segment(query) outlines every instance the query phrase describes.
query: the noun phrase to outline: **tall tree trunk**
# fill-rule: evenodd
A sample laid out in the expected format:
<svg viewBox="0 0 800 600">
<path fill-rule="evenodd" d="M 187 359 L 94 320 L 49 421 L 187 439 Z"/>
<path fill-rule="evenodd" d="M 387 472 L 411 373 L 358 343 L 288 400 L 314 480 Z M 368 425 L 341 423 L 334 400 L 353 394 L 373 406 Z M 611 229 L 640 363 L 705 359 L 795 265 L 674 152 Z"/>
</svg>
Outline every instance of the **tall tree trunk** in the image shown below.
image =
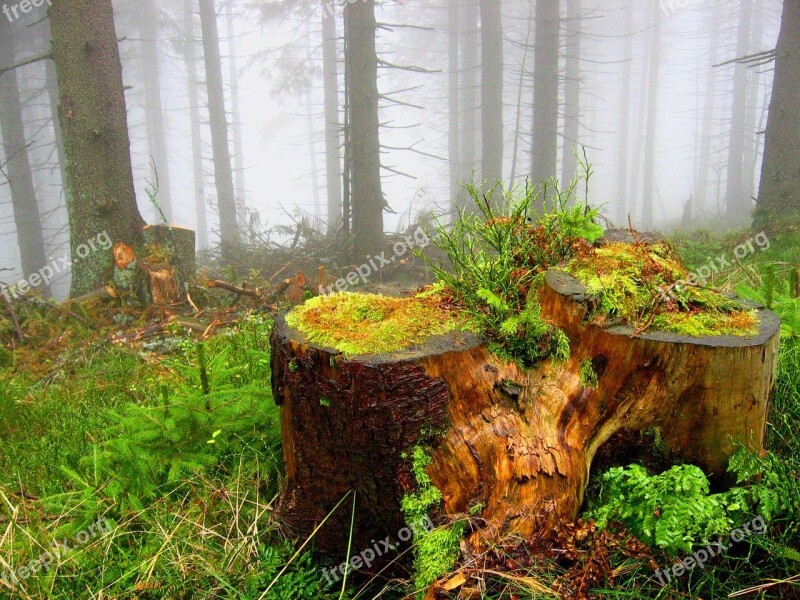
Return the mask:
<svg viewBox="0 0 800 600">
<path fill-rule="evenodd" d="M 481 120 L 482 141 L 481 170 L 482 177 L 490 187 L 503 181 L 503 155 L 504 137 L 503 114 L 503 73 L 504 69 L 502 19 L 502 0 L 480 0 L 481 38 Z"/>
<path fill-rule="evenodd" d="M 800 219 L 800 137 L 800 103 L 797 98 L 800 87 L 800 0 L 784 0 L 783 16 L 777 47 L 774 82 L 767 125 L 756 221 L 760 225 L 771 219 L 783 218 L 796 220 Z"/>
<path fill-rule="evenodd" d="M 329 1 L 322 0 L 322 36 L 324 102 L 325 120 L 326 189 L 327 199 L 327 233 L 332 236 L 342 228 L 342 203 L 341 128 L 339 110 L 339 80 L 337 58 L 337 39 L 335 11 L 329 9 Z"/>
<path fill-rule="evenodd" d="M 651 10 L 653 14 L 652 22 L 653 26 L 650 57 L 648 95 L 647 120 L 645 140 L 645 157 L 643 177 L 643 205 L 642 220 L 645 227 L 649 228 L 653 226 L 655 185 L 655 154 L 658 108 L 658 96 L 660 61 L 662 10 L 653 3 Z"/>
<path fill-rule="evenodd" d="M 633 5 L 629 3 L 626 7 L 625 30 L 626 34 L 623 61 L 623 68 L 619 109 L 619 135 L 617 155 L 616 194 L 617 198 L 616 211 L 617 226 L 622 226 L 626 223 L 628 215 L 627 205 L 628 201 L 628 180 L 629 166 L 628 162 L 629 152 L 630 110 L 632 96 L 631 89 L 633 52 Z"/>
<path fill-rule="evenodd" d="M 312 186 L 312 196 L 314 211 L 314 215 L 318 221 L 322 218 L 322 210 L 320 194 L 315 133 L 313 109 L 311 94 L 307 92 L 305 97 L 306 111 L 306 120 L 310 168 L 310 175 Z"/>
<path fill-rule="evenodd" d="M 528 55 L 531 48 L 530 37 L 534 21 L 534 6 L 532 2 L 527 22 L 527 30 L 518 84 L 514 138 L 511 165 L 511 173 L 509 179 L 511 187 L 513 187 L 517 176 L 517 167 L 519 152 L 520 141 L 522 132 L 521 128 L 523 107 L 522 108 L 523 93 L 526 88 L 525 84 L 527 72 L 526 68 L 528 59 Z"/>
<path fill-rule="evenodd" d="M 460 153 L 460 91 L 459 87 L 460 71 L 460 18 L 458 2 L 451 1 L 448 6 L 448 93 L 449 97 L 448 118 L 448 143 L 450 210 L 451 214 L 454 218 L 458 215 L 460 192 L 459 179 L 463 171 Z"/>
<path fill-rule="evenodd" d="M 200 18 L 202 30 L 205 67 L 214 168 L 220 226 L 220 240 L 223 257 L 230 258 L 233 250 L 239 243 L 236 208 L 226 116 L 217 20 L 214 0 L 200 0 Z"/>
<path fill-rule="evenodd" d="M 352 228 L 354 239 L 354 260 L 360 264 L 369 255 L 380 254 L 384 248 L 383 213 L 384 198 L 381 190 L 377 71 L 375 5 L 374 0 L 366 0 L 345 6 L 344 13 L 346 45 L 345 58 L 346 75 L 348 80 L 349 141 L 350 147 L 352 198 Z"/>
<path fill-rule="evenodd" d="M 198 249 L 203 250 L 209 248 L 206 198 L 202 156 L 202 137 L 200 125 L 200 104 L 194 17 L 194 0 L 184 0 L 184 34 L 186 38 L 184 46 L 184 58 L 187 70 L 187 93 L 189 101 L 189 111 L 192 152 L 192 166 L 196 221 Z"/>
<path fill-rule="evenodd" d="M 536 0 L 536 25 L 535 48 L 534 83 L 533 140 L 531 173 L 531 180 L 534 185 L 540 185 L 557 175 L 558 127 L 559 55 L 560 0 Z"/>
<path fill-rule="evenodd" d="M 461 69 L 463 74 L 461 87 L 462 93 L 461 109 L 462 113 L 461 133 L 461 147 L 460 154 L 463 166 L 461 178 L 464 182 L 473 183 L 477 160 L 478 137 L 480 130 L 478 124 L 478 80 L 479 66 L 478 62 L 479 32 L 478 25 L 479 13 L 477 0 L 463 0 L 461 15 L 462 19 L 461 29 L 462 35 L 462 64 Z M 469 197 L 466 192 L 462 191 L 461 206 L 467 206 Z"/>
<path fill-rule="evenodd" d="M 701 208 L 708 206 L 708 195 L 711 147 L 714 130 L 714 119 L 716 104 L 718 69 L 712 67 L 708 69 L 703 112 L 703 121 L 694 199 L 695 204 Z M 708 26 L 711 31 L 709 65 L 716 65 L 719 61 L 719 49 L 721 34 L 721 21 L 719 10 L 716 6 L 710 6 L 709 11 L 709 19 Z"/>
<path fill-rule="evenodd" d="M 160 75 L 160 64 L 158 43 L 157 10 L 154 0 L 142 0 L 142 6 L 134 12 L 138 15 L 144 77 L 146 126 L 149 151 L 154 164 L 155 171 L 153 183 L 158 182 L 156 200 L 167 223 L 172 223 L 173 213 L 170 182 L 169 155 L 167 148 Z"/>
<path fill-rule="evenodd" d="M 77 296 L 99 288 L 107 282 L 113 271 L 113 257 L 110 249 L 99 248 L 87 254 L 83 251 L 87 242 L 106 232 L 113 243 L 122 242 L 132 247 L 141 241 L 141 228 L 145 225 L 137 206 L 131 166 L 129 137 L 122 74 L 111 0 L 54 0 L 49 12 L 52 32 L 52 52 L 57 72 L 60 98 L 59 111 L 66 161 L 66 194 L 71 236 L 70 242 L 73 260 L 71 295 Z"/>
<path fill-rule="evenodd" d="M 744 123 L 746 135 L 743 156 L 743 192 L 746 197 L 751 200 L 750 207 L 755 194 L 755 173 L 756 163 L 759 147 L 759 97 L 761 81 L 759 69 L 751 69 L 749 75 L 747 109 Z M 755 0 L 753 19 L 751 31 L 750 53 L 761 50 L 763 34 L 763 0 Z"/>
<path fill-rule="evenodd" d="M 747 219 L 752 211 L 752 202 L 749 194 L 745 194 L 743 173 L 744 169 L 745 127 L 747 109 L 748 79 L 748 65 L 736 63 L 734 67 L 733 101 L 731 119 L 731 127 L 728 150 L 727 168 L 726 201 L 728 218 L 738 223 Z M 736 56 L 740 58 L 749 54 L 753 7 L 753 0 L 741 0 Z"/>
<path fill-rule="evenodd" d="M 11 193 L 13 211 L 23 273 L 26 278 L 45 266 L 46 258 L 39 206 L 35 190 L 28 152 L 16 69 L 0 74 L 0 123 L 5 161 L 5 168 Z M 12 66 L 15 62 L 14 42 L 12 25 L 3 18 L 0 22 L 0 66 Z M 50 293 L 49 282 L 43 282 L 37 288 L 46 298 Z"/>
<path fill-rule="evenodd" d="M 564 128 L 562 152 L 562 186 L 566 189 L 577 174 L 577 159 L 575 153 L 579 144 L 580 120 L 580 80 L 581 74 L 580 59 L 582 29 L 581 24 L 581 0 L 566 0 L 567 8 L 567 16 L 565 30 L 566 41 L 565 50 L 565 87 Z"/>
<path fill-rule="evenodd" d="M 241 112 L 238 79 L 238 66 L 233 7 L 235 0 L 226 0 L 226 29 L 228 53 L 229 81 L 231 108 L 231 115 L 233 139 L 233 157 L 235 200 L 239 229 L 243 231 L 247 228 L 246 199 L 246 189 Z"/>
</svg>

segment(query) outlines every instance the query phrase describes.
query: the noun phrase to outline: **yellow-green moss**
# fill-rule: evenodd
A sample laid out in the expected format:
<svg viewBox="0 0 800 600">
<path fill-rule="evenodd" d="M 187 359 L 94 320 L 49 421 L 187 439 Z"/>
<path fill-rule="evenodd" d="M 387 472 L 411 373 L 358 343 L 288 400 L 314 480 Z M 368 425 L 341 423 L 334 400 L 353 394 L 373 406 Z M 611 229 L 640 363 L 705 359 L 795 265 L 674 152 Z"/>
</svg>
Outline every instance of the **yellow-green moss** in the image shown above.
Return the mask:
<svg viewBox="0 0 800 600">
<path fill-rule="evenodd" d="M 408 298 L 399 298 L 370 294 L 342 292 L 335 294 L 318 296 L 295 308 L 287 315 L 286 320 L 289 326 L 303 333 L 312 343 L 336 349 L 346 355 L 377 354 L 399 351 L 423 342 L 432 336 L 443 334 L 458 329 L 461 323 L 458 317 L 441 306 L 440 299 L 434 295 L 420 295 Z"/>
<path fill-rule="evenodd" d="M 743 309 L 739 303 L 713 290 L 681 283 L 689 277 L 689 273 L 669 244 L 641 244 L 613 243 L 585 252 L 567 264 L 566 270 L 586 286 L 588 292 L 599 300 L 599 305 L 594 318 L 601 323 L 609 318 L 618 318 L 640 331 L 649 328 L 695 336 L 722 335 L 752 335 L 758 331 L 758 319 L 756 311 Z"/>
</svg>

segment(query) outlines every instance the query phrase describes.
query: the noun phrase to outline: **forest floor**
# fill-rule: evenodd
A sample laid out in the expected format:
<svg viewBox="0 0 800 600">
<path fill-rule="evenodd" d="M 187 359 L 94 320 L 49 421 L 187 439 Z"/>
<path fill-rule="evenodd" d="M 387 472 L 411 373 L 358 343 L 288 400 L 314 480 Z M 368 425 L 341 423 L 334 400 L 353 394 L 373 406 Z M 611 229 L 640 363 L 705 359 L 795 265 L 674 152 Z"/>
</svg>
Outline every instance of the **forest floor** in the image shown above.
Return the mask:
<svg viewBox="0 0 800 600">
<path fill-rule="evenodd" d="M 747 231 L 717 237 L 702 232 L 673 239 L 687 264 L 699 271 L 721 256 L 730 258 L 730 266 L 708 276 L 711 284 L 763 302 L 781 314 L 784 323 L 779 375 L 768 432 L 768 451 L 748 462 L 749 472 L 761 474 L 757 487 L 742 486 L 757 508 L 730 529 L 753 525 L 730 548 L 688 568 L 686 559 L 701 549 L 702 532 L 712 528 L 719 491 L 690 485 L 691 472 L 673 469 L 658 479 L 657 468 L 664 458 L 636 453 L 639 439 L 628 440 L 631 453 L 605 457 L 595 465 L 584 517 L 597 516 L 609 505 L 608 489 L 642 498 L 625 506 L 629 522 L 600 530 L 591 519 L 565 529 L 560 548 L 542 548 L 514 539 L 453 568 L 436 589 L 413 590 L 411 570 L 405 577 L 367 579 L 352 573 L 347 582 L 332 581 L 326 570 L 336 565 L 316 561 L 312 541 L 287 539 L 279 521 L 272 517 L 282 478 L 279 411 L 271 396 L 269 338 L 272 316 L 283 307 L 283 297 L 267 304 L 223 294 L 224 302 L 207 299 L 203 315 L 152 308 L 143 312 L 117 303 L 82 306 L 25 302 L 15 305 L 25 339 L 16 341 L 12 322 L 0 318 L 0 503 L 0 598 L 276 599 L 380 598 L 576 598 L 599 597 L 642 598 L 800 598 L 800 301 L 796 296 L 800 234 L 788 229 L 765 240 Z M 677 524 L 660 521 L 662 537 L 635 526 L 648 520 L 646 497 L 658 494 L 658 513 L 692 502 L 699 512 Z M 638 460 L 652 470 L 618 469 Z M 679 536 L 681 544 L 660 544 L 664 537 Z M 409 279 L 386 289 L 397 292 L 411 284 Z M 690 551 L 680 550 L 688 535 Z"/>
</svg>

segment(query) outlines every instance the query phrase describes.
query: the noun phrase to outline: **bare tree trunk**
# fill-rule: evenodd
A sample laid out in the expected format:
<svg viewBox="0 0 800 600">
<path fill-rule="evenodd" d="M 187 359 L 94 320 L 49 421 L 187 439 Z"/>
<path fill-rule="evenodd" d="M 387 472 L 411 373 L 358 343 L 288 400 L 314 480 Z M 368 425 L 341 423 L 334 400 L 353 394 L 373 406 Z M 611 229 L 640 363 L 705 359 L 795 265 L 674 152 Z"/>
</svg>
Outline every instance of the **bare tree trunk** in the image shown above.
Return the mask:
<svg viewBox="0 0 800 600">
<path fill-rule="evenodd" d="M 234 0 L 228 0 L 226 4 L 226 29 L 228 52 L 229 80 L 233 142 L 233 152 L 235 200 L 239 231 L 243 231 L 247 229 L 246 200 L 246 189 L 241 112 L 239 96 L 237 57 L 237 52 L 233 13 Z"/>
<path fill-rule="evenodd" d="M 320 220 L 322 216 L 322 210 L 320 192 L 315 134 L 314 125 L 313 105 L 310 93 L 306 93 L 305 101 L 306 107 L 306 120 L 309 155 L 310 171 L 310 175 L 312 187 L 312 198 L 315 217 Z"/>
<path fill-rule="evenodd" d="M 651 43 L 649 74 L 647 120 L 645 139 L 645 157 L 643 177 L 643 205 L 642 220 L 645 227 L 649 229 L 653 224 L 655 184 L 655 153 L 658 111 L 658 96 L 661 42 L 661 33 L 662 11 L 657 5 L 653 4 L 651 10 L 653 14 L 653 27 Z"/>
<path fill-rule="evenodd" d="M 449 124 L 448 133 L 448 145 L 450 208 L 451 215 L 455 218 L 458 214 L 460 194 L 459 179 L 463 171 L 460 153 L 460 91 L 459 87 L 460 71 L 460 23 L 459 4 L 455 1 L 451 1 L 448 6 L 448 89 L 449 99 L 448 120 Z"/>
<path fill-rule="evenodd" d="M 322 28 L 323 76 L 325 115 L 326 190 L 327 196 L 327 233 L 332 236 L 342 228 L 342 203 L 341 128 L 339 110 L 339 80 L 337 60 L 337 38 L 335 12 L 329 9 L 329 1 L 322 0 Z"/>
<path fill-rule="evenodd" d="M 580 60 L 582 28 L 581 23 L 581 0 L 566 0 L 567 10 L 567 16 L 565 28 L 566 43 L 565 76 L 565 85 L 564 130 L 562 152 L 562 186 L 566 188 L 577 174 L 577 159 L 575 153 L 579 144 L 580 122 L 580 105 L 581 71 Z"/>
<path fill-rule="evenodd" d="M 206 197 L 202 155 L 202 137 L 200 125 L 200 104 L 195 31 L 194 16 L 194 0 L 184 0 L 184 34 L 186 38 L 184 46 L 184 58 L 187 70 L 187 92 L 189 103 L 189 113 L 191 133 L 192 155 L 192 167 L 198 249 L 203 250 L 209 248 Z"/>
<path fill-rule="evenodd" d="M 13 211 L 23 273 L 26 278 L 40 269 L 47 263 L 39 208 L 29 158 L 16 69 L 0 74 L 0 123 L 5 161 L 5 168 L 11 193 Z M 0 19 L 0 67 L 14 65 L 15 61 L 14 43 L 12 25 L 4 19 Z M 43 281 L 38 288 L 46 298 L 50 293 L 49 282 Z"/>
<path fill-rule="evenodd" d="M 736 63 L 734 69 L 733 101 L 731 119 L 731 127 L 728 151 L 727 167 L 726 200 L 728 218 L 738 223 L 748 219 L 752 211 L 752 202 L 749 194 L 745 194 L 743 173 L 744 167 L 745 125 L 747 109 L 748 81 L 748 65 Z M 750 42 L 753 7 L 753 0 L 741 0 L 741 6 L 736 53 L 738 59 L 748 54 Z"/>
<path fill-rule="evenodd" d="M 797 133 L 800 129 L 800 104 L 797 93 L 800 88 L 800 0 L 785 0 L 781 28 L 778 41 L 774 84 L 767 125 L 756 221 L 757 226 L 771 220 L 787 219 L 798 220 L 800 213 L 800 137 Z"/>
<path fill-rule="evenodd" d="M 533 184 L 538 186 L 557 175 L 559 62 L 560 0 L 536 0 L 536 20 L 534 86 L 533 144 L 532 152 L 531 179 Z"/>
<path fill-rule="evenodd" d="M 349 135 L 352 193 L 352 228 L 354 239 L 354 260 L 359 263 L 365 260 L 367 256 L 380 254 L 384 248 L 383 213 L 384 197 L 381 189 L 378 105 L 376 34 L 375 5 L 374 0 L 366 0 L 345 6 L 344 12 L 346 44 L 345 65 L 348 84 Z"/>
<path fill-rule="evenodd" d="M 514 130 L 514 137 L 511 166 L 511 173 L 509 179 L 511 187 L 513 187 L 517 176 L 517 167 L 519 152 L 520 141 L 522 133 L 522 102 L 527 71 L 526 68 L 528 59 L 528 55 L 531 48 L 530 38 L 534 21 L 534 6 L 532 2 L 530 9 L 527 25 L 527 30 L 519 78 L 516 109 L 516 118 Z"/>
<path fill-rule="evenodd" d="M 73 261 L 71 295 L 77 296 L 104 286 L 112 274 L 114 264 L 111 250 L 104 247 L 86 254 L 81 251 L 88 242 L 105 232 L 112 242 L 133 246 L 141 241 L 144 222 L 137 207 L 131 165 L 127 117 L 120 59 L 111 0 L 54 0 L 49 12 L 52 32 L 52 51 L 58 77 L 60 99 L 59 110 L 66 160 L 66 193 L 71 235 L 71 246 Z"/>
<path fill-rule="evenodd" d="M 153 161 L 155 170 L 153 184 L 158 181 L 156 200 L 167 223 L 173 222 L 173 214 L 170 181 L 169 156 L 167 148 L 160 77 L 160 66 L 158 42 L 157 12 L 154 0 L 142 0 L 141 6 L 136 12 L 138 19 L 144 76 L 146 126 L 149 151 Z"/>
<path fill-rule="evenodd" d="M 233 250 L 239 243 L 236 209 L 228 134 L 228 127 L 226 119 L 218 29 L 214 0 L 200 0 L 200 18 L 202 30 L 205 67 L 214 168 L 220 226 L 220 238 L 223 257 L 230 258 Z"/>
<path fill-rule="evenodd" d="M 702 130 L 694 200 L 701 208 L 708 205 L 708 192 L 710 164 L 711 145 L 714 132 L 714 119 L 716 104 L 717 85 L 718 79 L 716 67 L 708 70 L 704 102 Z M 711 32 L 709 64 L 713 65 L 718 63 L 719 57 L 719 46 L 721 35 L 721 21 L 717 6 L 710 6 L 709 11 L 709 19 L 708 26 Z"/>
<path fill-rule="evenodd" d="M 752 201 L 755 195 L 755 171 L 759 145 L 759 117 L 758 110 L 759 90 L 761 82 L 761 77 L 759 69 L 751 69 L 749 74 L 748 97 L 746 115 L 744 125 L 746 134 L 743 156 L 743 194 Z M 751 31 L 750 53 L 761 50 L 763 39 L 763 0 L 755 0 L 753 19 Z"/>
<path fill-rule="evenodd" d="M 481 36 L 481 120 L 482 142 L 481 169 L 482 178 L 491 186 L 503 181 L 503 155 L 504 137 L 503 114 L 503 73 L 504 69 L 502 19 L 502 0 L 480 0 Z"/>
<path fill-rule="evenodd" d="M 630 106 L 632 99 L 631 81 L 632 77 L 633 45 L 633 5 L 629 3 L 626 7 L 625 28 L 625 46 L 623 60 L 623 68 L 619 109 L 620 113 L 616 184 L 617 193 L 616 216 L 618 226 L 623 226 L 627 221 L 628 180 L 629 166 L 628 162 L 629 152 Z"/>
<path fill-rule="evenodd" d="M 479 69 L 478 58 L 479 36 L 478 23 L 479 13 L 477 0 L 464 0 L 461 13 L 462 21 L 461 27 L 462 37 L 462 95 L 461 108 L 462 114 L 461 133 L 461 149 L 460 154 L 463 166 L 461 178 L 464 182 L 473 183 L 477 160 L 478 136 L 480 132 L 478 124 L 478 77 Z M 462 191 L 461 205 L 465 207 L 468 202 L 468 195 Z"/>
</svg>

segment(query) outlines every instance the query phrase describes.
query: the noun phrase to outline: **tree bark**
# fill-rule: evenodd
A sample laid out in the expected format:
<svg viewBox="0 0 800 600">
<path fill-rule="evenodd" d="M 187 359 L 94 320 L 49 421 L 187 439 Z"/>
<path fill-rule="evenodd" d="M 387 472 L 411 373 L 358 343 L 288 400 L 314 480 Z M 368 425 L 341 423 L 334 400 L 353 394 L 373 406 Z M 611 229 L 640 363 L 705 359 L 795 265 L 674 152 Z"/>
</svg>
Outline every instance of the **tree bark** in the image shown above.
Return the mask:
<svg viewBox="0 0 800 600">
<path fill-rule="evenodd" d="M 504 71 L 502 13 L 502 0 L 480 0 L 481 38 L 481 123 L 482 141 L 481 170 L 482 178 L 490 188 L 503 181 L 504 124 L 503 119 L 503 75 Z"/>
<path fill-rule="evenodd" d="M 415 445 L 429 446 L 432 462 L 426 472 L 444 497 L 440 514 L 457 516 L 480 504 L 482 509 L 467 542 L 476 550 L 509 534 L 546 536 L 561 523 L 574 521 L 581 506 L 594 455 L 617 432 L 659 428 L 668 450 L 720 478 L 738 442 L 755 451 L 762 447 L 779 346 L 779 320 L 772 312 L 760 310 L 760 333 L 751 337 L 720 336 L 699 338 L 656 332 L 637 335 L 629 326 L 604 329 L 590 323 L 591 301 L 580 283 L 560 270 L 549 271 L 540 296 L 543 318 L 563 329 L 572 344 L 572 357 L 564 363 L 545 361 L 527 371 L 496 358 L 477 335 L 457 333 L 434 337 L 423 345 L 389 355 L 343 358 L 334 351 L 310 344 L 279 317 L 272 333 L 273 395 L 280 406 L 287 482 L 279 504 L 280 517 L 302 537 L 309 535 L 345 494 L 354 489 L 358 499 L 352 547 L 370 547 L 370 540 L 382 539 L 404 527 L 399 501 L 416 487 L 407 456 Z M 342 557 L 348 546 L 350 511 L 334 512 L 314 539 L 322 552 Z M 592 388 L 581 381 L 581 366 L 589 360 L 598 379 Z"/>
<path fill-rule="evenodd" d="M 647 113 L 647 119 L 644 150 L 645 154 L 643 177 L 643 199 L 642 222 L 646 230 L 652 229 L 654 218 L 654 208 L 656 188 L 655 173 L 655 154 L 658 112 L 659 79 L 661 43 L 662 9 L 655 4 L 651 4 L 651 11 L 653 15 L 649 73 Z"/>
<path fill-rule="evenodd" d="M 52 52 L 57 71 L 60 99 L 59 111 L 66 161 L 66 193 L 71 235 L 70 241 L 73 261 L 71 295 L 78 295 L 100 288 L 109 280 L 113 269 L 112 253 L 107 250 L 97 250 L 85 256 L 79 256 L 76 251 L 85 243 L 105 231 L 113 242 L 135 245 L 141 241 L 141 227 L 145 224 L 137 207 L 131 167 L 125 96 L 111 0 L 54 0 L 49 12 L 52 32 Z"/>
<path fill-rule="evenodd" d="M 352 229 L 354 241 L 354 261 L 357 265 L 366 260 L 367 256 L 380 254 L 384 248 L 383 214 L 384 198 L 381 186 L 377 72 L 375 4 L 373 0 L 365 0 L 361 2 L 346 4 L 344 12 L 346 47 L 345 52 L 345 66 L 348 83 L 349 141 L 350 150 L 351 176 Z"/>
<path fill-rule="evenodd" d="M 230 258 L 234 249 L 239 243 L 236 208 L 228 135 L 228 125 L 226 119 L 217 19 L 214 0 L 200 0 L 200 16 L 202 31 L 206 80 L 208 92 L 208 102 L 217 202 L 220 224 L 220 240 L 223 257 Z"/>
<path fill-rule="evenodd" d="M 460 91 L 459 87 L 460 69 L 460 7 L 458 2 L 453 1 L 448 4 L 448 113 L 448 151 L 450 210 L 452 218 L 457 218 L 461 193 L 459 182 L 463 170 L 460 153 L 460 125 L 461 121 L 460 106 Z"/>
<path fill-rule="evenodd" d="M 731 127 L 729 140 L 727 166 L 726 201 L 728 219 L 734 223 L 741 223 L 750 218 L 753 206 L 750 194 L 746 194 L 744 188 L 744 168 L 745 130 L 748 90 L 748 64 L 735 63 L 734 69 L 733 102 L 731 116 Z M 737 58 L 745 57 L 749 52 L 753 9 L 753 0 L 741 0 L 741 6 L 736 53 Z"/>
<path fill-rule="evenodd" d="M 629 152 L 630 106 L 633 99 L 631 91 L 633 37 L 631 33 L 633 28 L 633 5 L 629 4 L 625 8 L 626 14 L 624 31 L 626 32 L 623 61 L 623 67 L 619 111 L 619 132 L 616 183 L 616 215 L 617 225 L 621 227 L 626 224 L 628 215 L 628 182 L 629 166 L 628 162 Z"/>
<path fill-rule="evenodd" d="M 35 273 L 47 264 L 39 207 L 30 164 L 16 69 L 0 74 L 0 124 L 5 162 L 5 171 L 10 189 L 22 270 L 25 277 Z M 15 65 L 14 41 L 11 24 L 3 18 L 0 22 L 0 67 Z M 51 294 L 48 282 L 42 282 L 38 289 L 45 298 Z"/>
<path fill-rule="evenodd" d="M 479 13 L 477 0 L 463 0 L 461 15 L 462 19 L 461 28 L 462 37 L 461 68 L 463 74 L 461 86 L 461 106 L 462 118 L 460 128 L 460 154 L 463 165 L 461 180 L 470 183 L 474 183 L 477 159 L 478 137 L 480 132 L 478 114 L 478 79 L 479 69 L 477 49 L 479 45 L 478 17 Z M 463 190 L 460 197 L 460 205 L 465 208 L 470 202 L 469 195 Z"/>
<path fill-rule="evenodd" d="M 238 225 L 240 232 L 247 229 L 246 188 L 243 142 L 241 111 L 239 96 L 237 52 L 233 10 L 234 0 L 226 0 L 226 28 L 228 53 L 229 81 L 230 92 L 233 147 L 233 168 L 235 201 Z"/>
<path fill-rule="evenodd" d="M 565 90 L 564 123 L 562 153 L 562 175 L 561 180 L 562 188 L 566 189 L 576 176 L 578 167 L 576 154 L 579 144 L 580 122 L 581 63 L 581 39 L 582 33 L 581 16 L 581 0 L 566 0 L 567 8 L 567 15 L 565 27 L 566 44 L 565 49 Z"/>
<path fill-rule="evenodd" d="M 797 92 L 800 88 L 800 0 L 785 0 L 781 28 L 778 41 L 774 83 L 767 125 L 758 202 L 757 224 L 762 225 L 771 219 L 790 218 L 797 220 L 800 216 L 800 137 L 800 103 L 797 98 Z"/>
<path fill-rule="evenodd" d="M 327 204 L 327 235 L 335 235 L 342 227 L 342 202 L 341 127 L 339 111 L 339 79 L 337 59 L 337 37 L 335 11 L 329 9 L 330 4 L 326 0 L 322 0 L 322 32 L 323 74 L 325 125 L 326 184 Z"/>
<path fill-rule="evenodd" d="M 531 161 L 531 182 L 538 187 L 557 175 L 558 131 L 559 52 L 560 4 L 559 0 L 536 0 L 536 27 L 535 42 L 533 142 Z"/>
</svg>

